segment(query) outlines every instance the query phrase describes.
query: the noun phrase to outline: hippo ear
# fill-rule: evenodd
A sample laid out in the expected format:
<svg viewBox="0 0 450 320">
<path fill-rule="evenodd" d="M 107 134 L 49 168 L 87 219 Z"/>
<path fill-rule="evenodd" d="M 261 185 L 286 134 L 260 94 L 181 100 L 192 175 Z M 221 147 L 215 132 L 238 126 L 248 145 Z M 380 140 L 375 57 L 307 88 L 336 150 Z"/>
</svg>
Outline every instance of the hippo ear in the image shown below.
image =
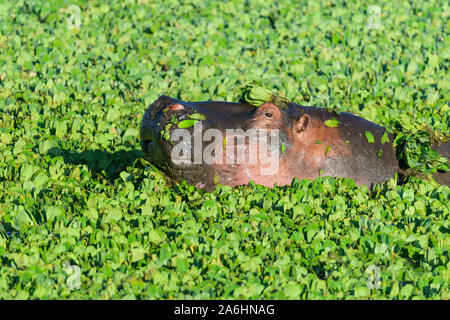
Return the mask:
<svg viewBox="0 0 450 320">
<path fill-rule="evenodd" d="M 294 129 L 295 133 L 300 134 L 307 129 L 307 127 L 309 123 L 310 118 L 308 115 L 304 114 L 297 120 L 294 126 Z"/>
</svg>

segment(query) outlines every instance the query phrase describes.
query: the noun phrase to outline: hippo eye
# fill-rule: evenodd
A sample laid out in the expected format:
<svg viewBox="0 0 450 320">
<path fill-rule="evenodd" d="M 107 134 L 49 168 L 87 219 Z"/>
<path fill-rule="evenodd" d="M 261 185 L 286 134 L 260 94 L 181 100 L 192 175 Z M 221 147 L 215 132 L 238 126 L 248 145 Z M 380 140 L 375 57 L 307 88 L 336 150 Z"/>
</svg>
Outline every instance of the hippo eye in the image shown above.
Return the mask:
<svg viewBox="0 0 450 320">
<path fill-rule="evenodd" d="M 273 114 L 269 112 L 266 112 L 265 115 L 267 118 L 272 118 L 273 116 Z"/>
</svg>

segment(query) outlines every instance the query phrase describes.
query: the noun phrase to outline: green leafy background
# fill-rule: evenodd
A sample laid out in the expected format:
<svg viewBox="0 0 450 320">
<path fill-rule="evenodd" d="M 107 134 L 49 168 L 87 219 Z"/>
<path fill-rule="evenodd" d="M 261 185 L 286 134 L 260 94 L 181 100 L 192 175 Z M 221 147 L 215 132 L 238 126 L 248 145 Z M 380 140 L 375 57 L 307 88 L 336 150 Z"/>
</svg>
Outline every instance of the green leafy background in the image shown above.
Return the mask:
<svg viewBox="0 0 450 320">
<path fill-rule="evenodd" d="M 269 188 L 253 185 L 233 189 L 220 186 L 211 194 L 185 184 L 168 185 L 162 174 L 142 159 L 138 137 L 139 124 L 146 107 L 161 94 L 187 100 L 238 100 L 241 86 L 255 81 L 297 103 L 351 112 L 387 127 L 400 119 L 412 128 L 426 126 L 442 137 L 449 134 L 449 5 L 444 1 L 378 1 L 380 30 L 367 27 L 373 12 L 368 12 L 369 1 L 205 1 L 201 0 L 127 1 L 72 1 L 8 0 L 0 2 L 0 223 L 0 299 L 67 299 L 186 299 L 449 299 L 449 188 L 415 178 L 399 187 L 393 179 L 371 191 L 348 180 L 324 177 L 311 181 L 294 180 L 291 186 Z M 81 287 L 68 286 L 71 274 L 67 264 L 81 268 Z M 379 269 L 378 289 L 367 286 L 374 266 Z M 70 5 L 80 8 L 80 28 L 69 28 L 78 22 Z"/>
</svg>

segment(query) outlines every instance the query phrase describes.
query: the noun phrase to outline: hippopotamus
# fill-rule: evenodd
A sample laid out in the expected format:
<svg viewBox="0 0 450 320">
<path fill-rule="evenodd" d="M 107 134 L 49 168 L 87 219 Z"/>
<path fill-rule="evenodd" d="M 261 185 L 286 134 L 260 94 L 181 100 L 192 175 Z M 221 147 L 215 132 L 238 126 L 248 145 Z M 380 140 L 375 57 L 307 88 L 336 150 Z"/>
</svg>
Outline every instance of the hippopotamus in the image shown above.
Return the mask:
<svg viewBox="0 0 450 320">
<path fill-rule="evenodd" d="M 280 106 L 270 102 L 263 103 L 258 107 L 242 102 L 205 101 L 197 102 L 188 102 L 162 95 L 150 105 L 146 111 L 140 126 L 140 142 L 144 157 L 175 181 L 183 181 L 208 191 L 214 190 L 218 184 L 232 186 L 245 185 L 251 182 L 271 187 L 291 184 L 293 179 L 314 179 L 321 176 L 343 177 L 353 179 L 356 184 L 373 188 L 375 184 L 384 182 L 404 171 L 399 164 L 393 144 L 394 136 L 386 131 L 383 127 L 350 113 L 342 112 L 338 114 L 318 107 L 309 107 L 291 103 Z M 449 171 L 435 176 L 438 182 L 449 185 Z M 450 142 L 438 150 L 445 157 L 450 157 Z"/>
</svg>

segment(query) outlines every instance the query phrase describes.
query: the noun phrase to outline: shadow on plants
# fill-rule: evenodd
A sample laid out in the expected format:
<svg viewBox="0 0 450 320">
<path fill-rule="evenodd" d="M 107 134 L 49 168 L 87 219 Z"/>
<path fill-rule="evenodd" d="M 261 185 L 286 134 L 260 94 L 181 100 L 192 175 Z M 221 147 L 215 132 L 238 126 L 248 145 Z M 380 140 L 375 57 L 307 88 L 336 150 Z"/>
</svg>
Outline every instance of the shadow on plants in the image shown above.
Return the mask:
<svg viewBox="0 0 450 320">
<path fill-rule="evenodd" d="M 51 148 L 47 153 L 52 157 L 63 156 L 65 163 L 77 165 L 86 165 L 92 173 L 97 176 L 105 178 L 111 181 L 118 177 L 121 171 L 125 170 L 126 167 L 133 166 L 137 158 L 138 159 L 143 158 L 143 153 L 139 150 L 120 150 L 116 152 L 111 152 L 100 150 L 88 150 L 80 152 L 70 150 L 66 150 L 58 148 Z"/>
</svg>

